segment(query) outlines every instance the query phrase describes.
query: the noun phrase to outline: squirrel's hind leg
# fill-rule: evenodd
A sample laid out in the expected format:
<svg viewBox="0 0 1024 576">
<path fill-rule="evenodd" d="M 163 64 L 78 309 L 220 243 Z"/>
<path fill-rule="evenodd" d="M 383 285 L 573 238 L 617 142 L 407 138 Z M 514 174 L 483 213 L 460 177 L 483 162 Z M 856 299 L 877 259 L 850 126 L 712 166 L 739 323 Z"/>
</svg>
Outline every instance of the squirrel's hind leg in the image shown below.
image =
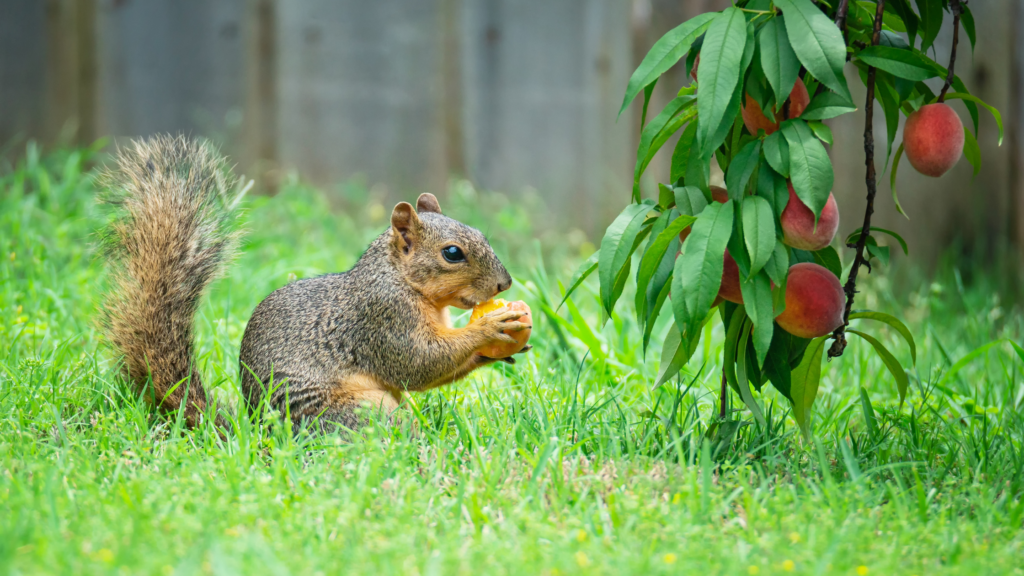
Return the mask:
<svg viewBox="0 0 1024 576">
<path fill-rule="evenodd" d="M 294 420 L 293 425 L 296 432 L 311 423 L 322 432 L 329 433 L 343 428 L 353 431 L 357 431 L 366 425 L 374 415 L 380 418 L 391 418 L 401 401 L 401 393 L 383 388 L 371 379 L 358 375 L 346 378 L 334 385 L 326 397 L 323 405 L 317 410 L 315 415 L 298 415 Z"/>
</svg>

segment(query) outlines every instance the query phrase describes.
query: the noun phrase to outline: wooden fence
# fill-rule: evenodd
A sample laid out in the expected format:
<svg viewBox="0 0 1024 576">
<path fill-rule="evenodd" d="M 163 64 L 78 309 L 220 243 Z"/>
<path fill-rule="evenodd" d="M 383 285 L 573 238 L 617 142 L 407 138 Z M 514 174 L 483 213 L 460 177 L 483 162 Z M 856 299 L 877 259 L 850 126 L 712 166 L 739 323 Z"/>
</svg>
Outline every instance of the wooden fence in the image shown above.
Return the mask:
<svg viewBox="0 0 1024 576">
<path fill-rule="evenodd" d="M 422 191 L 444 192 L 450 175 L 466 176 L 479 186 L 517 195 L 530 188 L 542 194 L 558 220 L 597 236 L 629 196 L 639 117 L 635 109 L 615 120 L 627 79 L 649 46 L 667 30 L 696 13 L 729 4 L 723 0 L 0 0 L 0 145 L 24 136 L 50 143 L 64 137 L 87 143 L 100 136 L 131 137 L 159 132 L 200 133 L 219 141 L 244 171 L 269 185 L 285 169 L 326 187 L 357 176 L 395 200 Z M 981 142 L 986 166 L 976 179 L 965 160 L 940 181 L 924 178 L 905 165 L 897 181 L 910 222 L 897 215 L 888 198 L 888 173 L 883 174 L 876 223 L 904 233 L 918 255 L 931 260 L 958 235 L 970 246 L 992 246 L 1006 240 L 1024 241 L 1020 136 L 1024 127 L 1019 70 L 1024 59 L 1024 40 L 1014 33 L 1024 25 L 1024 11 L 1017 0 L 972 1 L 979 32 L 977 49 L 958 60 L 957 70 L 976 94 L 1004 111 L 1008 142 L 997 148 L 994 122 L 983 112 Z M 862 111 L 833 122 L 837 196 L 846 232 L 856 226 L 863 208 Z M 681 69 L 658 86 L 654 106 L 664 103 L 685 80 Z M 668 159 L 666 153 L 653 164 L 652 175 L 665 176 Z M 946 29 L 936 45 L 944 61 L 951 34 Z M 880 112 L 875 134 L 885 134 Z"/>
</svg>

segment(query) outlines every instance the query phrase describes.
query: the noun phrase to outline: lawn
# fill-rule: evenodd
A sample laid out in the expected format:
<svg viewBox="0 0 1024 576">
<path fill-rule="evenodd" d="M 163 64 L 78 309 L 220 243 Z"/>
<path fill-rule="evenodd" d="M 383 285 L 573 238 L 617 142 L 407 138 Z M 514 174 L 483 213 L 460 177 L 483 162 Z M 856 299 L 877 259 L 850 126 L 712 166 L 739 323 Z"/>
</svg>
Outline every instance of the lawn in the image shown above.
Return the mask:
<svg viewBox="0 0 1024 576">
<path fill-rule="evenodd" d="M 664 318 L 646 355 L 627 293 L 616 315 L 603 323 L 595 285 L 586 282 L 554 320 L 537 310 L 558 307 L 563 284 L 592 247 L 577 230 L 537 235 L 528 222 L 542 204 L 535 197 L 519 203 L 455 182 L 444 206 L 448 214 L 483 229 L 516 280 L 511 297 L 529 301 L 535 310 L 534 349 L 516 365 L 483 369 L 452 386 L 415 397 L 407 418 L 396 428 L 377 422 L 354 441 L 292 434 L 269 414 L 255 422 L 238 417 L 236 432 L 222 440 L 212 428 L 186 431 L 177 419 L 155 413 L 126 389 L 95 325 L 106 273 L 95 249 L 96 234 L 110 214 L 97 203 L 89 150 L 59 150 L 45 155 L 30 146 L 24 160 L 0 172 L 0 478 L 0 571 L 12 574 L 331 574 L 335 573 L 478 574 L 674 573 L 731 574 L 1024 574 L 1024 364 L 1005 340 L 1022 341 L 1024 314 L 992 293 L 993 280 L 976 273 L 967 284 L 948 266 L 915 290 L 896 293 L 877 270 L 858 303 L 905 319 L 917 339 L 918 355 L 907 400 L 901 406 L 893 378 L 867 344 L 855 339 L 843 357 L 825 364 L 810 439 L 803 439 L 784 399 L 769 388 L 758 398 L 770 420 L 761 428 L 734 397 L 735 416 L 745 422 L 730 445 L 711 447 L 701 440 L 716 417 L 723 333 L 719 319 L 680 378 L 653 390 L 666 325 Z M 261 298 L 290 280 L 349 268 L 372 237 L 385 229 L 389 209 L 356 182 L 325 195 L 292 178 L 275 197 L 250 197 L 242 254 L 201 306 L 197 327 L 203 373 L 222 403 L 238 408 L 238 346 L 249 315 Z M 909 367 L 910 351 L 898 334 L 873 325 L 871 329 Z"/>
</svg>

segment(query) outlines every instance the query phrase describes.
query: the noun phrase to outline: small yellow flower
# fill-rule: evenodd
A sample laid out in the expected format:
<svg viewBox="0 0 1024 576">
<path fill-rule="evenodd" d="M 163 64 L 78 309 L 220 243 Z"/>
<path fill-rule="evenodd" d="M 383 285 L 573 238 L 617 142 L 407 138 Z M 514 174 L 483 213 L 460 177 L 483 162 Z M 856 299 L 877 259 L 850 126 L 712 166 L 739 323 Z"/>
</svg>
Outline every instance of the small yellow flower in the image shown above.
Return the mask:
<svg viewBox="0 0 1024 576">
<path fill-rule="evenodd" d="M 667 564 L 673 564 L 677 561 L 677 556 L 673 553 L 666 553 L 663 557 L 663 561 Z"/>
<path fill-rule="evenodd" d="M 795 566 L 794 562 L 791 560 L 786 559 L 782 564 L 782 566 L 783 570 L 789 572 L 794 570 Z"/>
<path fill-rule="evenodd" d="M 103 548 L 98 550 L 96 554 L 96 558 L 101 561 L 106 563 L 110 563 L 114 561 L 115 556 L 111 549 Z"/>
<path fill-rule="evenodd" d="M 794 531 L 794 532 L 789 533 L 788 537 L 791 541 L 794 544 L 798 543 L 801 541 L 801 537 L 799 533 Z"/>
<path fill-rule="evenodd" d="M 12 262 L 13 261 L 16 259 L 16 253 L 12 251 L 9 256 L 9 258 Z"/>
<path fill-rule="evenodd" d="M 590 565 L 590 561 L 586 554 L 582 551 L 578 551 L 575 555 L 575 560 L 576 558 L 577 564 L 581 567 L 586 567 Z"/>
<path fill-rule="evenodd" d="M 237 527 L 231 527 L 225 530 L 225 534 L 232 537 L 237 537 L 241 534 L 240 533 Z"/>
<path fill-rule="evenodd" d="M 586 541 L 587 537 L 587 532 L 581 529 L 577 532 L 576 538 L 578 542 L 582 542 Z"/>
<path fill-rule="evenodd" d="M 758 566 L 754 565 L 752 565 L 748 567 L 748 574 L 751 575 L 755 575 L 759 574 L 760 570 Z"/>
<path fill-rule="evenodd" d="M 672 504 L 677 504 L 681 501 L 682 497 L 681 493 L 675 493 L 672 499 Z"/>
<path fill-rule="evenodd" d="M 858 576 L 866 576 L 869 572 L 869 570 L 867 566 L 861 565 L 856 568 L 856 572 Z"/>
</svg>

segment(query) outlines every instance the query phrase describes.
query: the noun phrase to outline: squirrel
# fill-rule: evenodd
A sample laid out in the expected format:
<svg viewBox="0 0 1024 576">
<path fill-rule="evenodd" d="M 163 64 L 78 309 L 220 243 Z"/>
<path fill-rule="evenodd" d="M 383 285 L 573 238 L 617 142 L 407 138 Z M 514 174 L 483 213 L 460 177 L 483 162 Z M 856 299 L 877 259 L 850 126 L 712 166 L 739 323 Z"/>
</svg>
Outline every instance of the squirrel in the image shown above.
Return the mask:
<svg viewBox="0 0 1024 576">
<path fill-rule="evenodd" d="M 522 313 L 505 309 L 492 312 L 462 328 L 452 327 L 448 306 L 469 309 L 510 288 L 512 279 L 481 232 L 444 215 L 434 195 L 421 194 L 415 208 L 405 201 L 394 206 L 389 228 L 377 237 L 350 271 L 294 281 L 274 291 L 255 308 L 242 339 L 239 362 L 244 405 L 254 415 L 263 403 L 289 416 L 296 431 L 314 420 L 324 432 L 338 425 L 353 431 L 364 422 L 366 406 L 390 414 L 401 405 L 405 392 L 427 390 L 459 380 L 477 368 L 499 361 L 514 363 L 514 358 L 487 358 L 477 351 L 493 343 L 515 341 L 507 332 L 523 330 Z M 112 266 L 112 288 L 105 301 L 101 325 L 112 347 L 124 358 L 123 374 L 136 391 L 167 412 L 181 410 L 188 427 L 195 427 L 209 414 L 210 397 L 202 383 L 194 352 L 194 318 L 205 288 L 223 272 L 240 239 L 236 226 L 241 198 L 247 190 L 209 143 L 182 137 L 156 136 L 119 150 L 115 169 L 106 171 L 101 180 L 108 191 L 105 200 L 121 208 L 105 234 L 107 260 Z M 224 414 L 214 413 L 218 428 L 228 427 Z"/>
</svg>

